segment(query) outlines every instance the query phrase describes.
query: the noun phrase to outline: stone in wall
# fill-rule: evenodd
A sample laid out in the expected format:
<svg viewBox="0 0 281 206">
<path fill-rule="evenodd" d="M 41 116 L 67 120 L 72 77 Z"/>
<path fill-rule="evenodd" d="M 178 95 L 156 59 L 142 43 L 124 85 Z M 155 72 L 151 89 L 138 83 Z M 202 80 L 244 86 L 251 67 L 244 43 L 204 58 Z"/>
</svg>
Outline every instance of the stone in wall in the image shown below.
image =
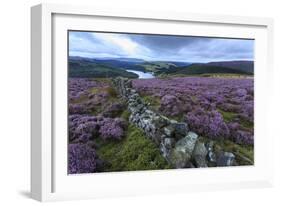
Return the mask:
<svg viewBox="0 0 281 206">
<path fill-rule="evenodd" d="M 194 149 L 193 152 L 192 156 L 194 160 L 197 167 L 200 168 L 204 167 L 208 167 L 206 159 L 208 152 L 204 143 L 203 142 L 197 141 Z"/>
<path fill-rule="evenodd" d="M 168 158 L 171 164 L 176 168 L 185 168 L 191 159 L 192 155 L 198 136 L 197 134 L 192 132 L 188 132 L 188 134 L 183 138 L 177 141 Z"/>
<path fill-rule="evenodd" d="M 217 166 L 233 166 L 233 165 L 235 158 L 234 154 L 229 152 L 220 152 L 218 155 L 217 162 Z"/>
</svg>

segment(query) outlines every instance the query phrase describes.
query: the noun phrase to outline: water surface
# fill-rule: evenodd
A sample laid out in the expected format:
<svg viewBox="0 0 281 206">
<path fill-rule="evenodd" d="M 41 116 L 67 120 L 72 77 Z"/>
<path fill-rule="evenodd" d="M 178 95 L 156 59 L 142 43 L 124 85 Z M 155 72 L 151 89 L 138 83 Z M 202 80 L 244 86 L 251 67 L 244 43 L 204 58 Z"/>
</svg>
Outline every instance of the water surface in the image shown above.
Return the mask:
<svg viewBox="0 0 281 206">
<path fill-rule="evenodd" d="M 137 78 L 142 79 L 148 79 L 155 78 L 154 74 L 150 72 L 146 72 L 131 70 L 126 70 L 127 72 L 131 72 L 136 74 L 140 77 Z"/>
</svg>

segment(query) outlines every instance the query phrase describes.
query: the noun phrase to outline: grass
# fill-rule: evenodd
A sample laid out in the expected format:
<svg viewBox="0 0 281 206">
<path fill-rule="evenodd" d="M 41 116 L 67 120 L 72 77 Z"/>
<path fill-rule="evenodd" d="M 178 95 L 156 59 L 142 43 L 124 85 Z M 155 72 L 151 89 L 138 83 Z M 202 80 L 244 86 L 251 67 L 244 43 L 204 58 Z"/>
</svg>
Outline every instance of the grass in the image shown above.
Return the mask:
<svg viewBox="0 0 281 206">
<path fill-rule="evenodd" d="M 243 74 L 236 74 L 228 73 L 230 74 L 224 73 L 219 73 L 211 74 L 213 73 L 196 74 L 179 74 L 173 73 L 167 74 L 163 73 L 157 74 L 156 72 L 157 78 L 166 79 L 168 79 L 182 77 L 194 77 L 211 78 L 253 78 L 253 75 Z"/>
<path fill-rule="evenodd" d="M 234 120 L 237 116 L 237 114 L 233 112 L 227 112 L 220 109 L 217 110 L 221 113 L 221 114 L 223 117 L 223 118 L 226 122 L 230 122 Z"/>
<path fill-rule="evenodd" d="M 126 109 L 127 110 L 124 110 L 120 116 L 120 118 L 122 118 L 128 121 L 130 116 L 130 112 Z"/>
<path fill-rule="evenodd" d="M 217 140 L 213 140 L 215 144 L 214 145 L 214 152 L 224 151 L 226 152 L 230 152 L 234 154 L 236 158 L 235 158 L 238 165 L 253 165 L 254 163 L 254 146 L 248 145 L 243 145 L 237 144 L 229 140 L 226 140 L 222 138 L 223 139 Z M 210 140 L 209 139 L 201 136 L 199 140 L 203 142 L 207 142 Z"/>
<path fill-rule="evenodd" d="M 90 89 L 91 94 L 97 94 L 103 92 L 104 92 L 108 93 L 110 97 L 116 98 L 118 94 L 116 90 L 111 86 L 107 86 L 109 87 L 95 87 Z"/>
<path fill-rule="evenodd" d="M 106 92 L 109 96 L 104 104 L 98 105 L 96 105 L 94 110 L 90 113 L 93 115 L 97 115 L 103 112 L 106 107 L 112 103 L 119 102 L 120 102 L 120 99 L 118 98 L 118 94 L 116 90 L 111 86 L 107 87 L 95 87 L 90 89 L 90 93 L 93 94 L 98 94 L 104 92 Z M 88 98 L 88 96 L 86 100 L 90 100 Z M 100 81 L 102 81 L 101 79 Z"/>
<path fill-rule="evenodd" d="M 117 91 L 112 87 L 108 87 L 107 86 L 106 91 L 110 96 L 111 97 L 116 98 L 118 95 Z"/>
<path fill-rule="evenodd" d="M 152 109 L 157 111 L 159 108 L 161 104 L 161 102 L 160 98 L 151 96 L 149 95 L 142 95 L 142 98 L 146 104 L 150 104 L 149 105 Z"/>
<path fill-rule="evenodd" d="M 119 141 L 110 141 L 106 142 L 100 139 L 97 143 L 98 147 L 97 152 L 100 158 L 106 162 L 104 170 L 108 172 L 111 171 L 124 171 L 147 170 L 162 169 L 166 169 L 171 168 L 166 161 L 161 155 L 160 151 L 152 141 L 146 137 L 144 133 L 139 129 L 134 126 L 135 125 L 130 124 L 126 136 L 123 140 Z"/>
<path fill-rule="evenodd" d="M 98 92 L 102 89 L 99 87 L 95 87 L 90 89 L 91 94 L 98 94 Z"/>
<path fill-rule="evenodd" d="M 217 141 L 217 145 L 215 149 L 215 150 L 218 149 L 223 148 L 224 151 L 231 152 L 236 156 L 236 160 L 239 165 L 253 165 L 254 161 L 254 148 L 253 146 L 245 145 L 240 145 L 228 140 L 220 140 L 222 141 Z"/>
<path fill-rule="evenodd" d="M 240 119 L 240 125 L 245 128 L 248 129 L 252 129 L 254 126 L 253 122 L 250 122 L 243 119 Z"/>
<path fill-rule="evenodd" d="M 197 99 L 196 95 L 191 95 L 190 97 L 192 101 L 192 102 L 196 102 L 197 100 Z"/>
<path fill-rule="evenodd" d="M 80 97 L 74 100 L 71 100 L 70 103 L 77 104 L 82 103 L 88 100 L 88 96 L 86 95 L 81 95 Z"/>
<path fill-rule="evenodd" d="M 223 117 L 223 118 L 226 122 L 230 122 L 234 120 L 237 116 L 237 113 L 231 112 L 227 112 L 220 109 L 217 110 L 221 113 L 221 114 Z M 239 122 L 241 126 L 245 128 L 246 129 L 252 129 L 254 125 L 253 123 L 246 120 L 240 118 Z"/>
<path fill-rule="evenodd" d="M 216 77 L 221 78 L 219 77 L 224 78 L 242 78 L 249 77 L 253 77 L 253 75 L 247 74 L 243 74 L 227 73 L 214 73 L 216 74 L 208 73 L 204 73 L 206 74 L 202 74 L 198 76 L 205 77 Z"/>
<path fill-rule="evenodd" d="M 111 79 L 109 78 L 92 78 L 90 79 L 96 82 L 103 83 L 111 83 Z"/>
</svg>

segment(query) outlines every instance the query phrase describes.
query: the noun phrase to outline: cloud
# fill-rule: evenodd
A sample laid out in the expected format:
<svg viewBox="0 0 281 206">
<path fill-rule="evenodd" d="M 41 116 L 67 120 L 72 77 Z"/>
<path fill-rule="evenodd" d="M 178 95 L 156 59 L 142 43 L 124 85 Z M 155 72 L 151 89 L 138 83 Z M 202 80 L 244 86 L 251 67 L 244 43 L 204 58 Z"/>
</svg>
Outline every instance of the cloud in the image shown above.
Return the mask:
<svg viewBox="0 0 281 206">
<path fill-rule="evenodd" d="M 137 50 L 138 44 L 128 38 L 126 38 L 126 36 L 120 34 L 102 33 L 93 33 L 94 38 L 98 39 L 105 43 L 106 45 L 111 46 L 115 46 L 117 47 L 125 53 L 126 53 L 129 55 L 135 55 Z"/>
<path fill-rule="evenodd" d="M 189 46 L 195 43 L 211 41 L 207 38 L 195 37 L 178 36 L 164 35 L 131 35 L 130 38 L 141 44 L 145 44 L 149 46 L 152 49 L 157 51 L 158 50 L 162 50 L 170 52 L 172 52 L 172 50 L 177 50 L 187 46 Z"/>
<path fill-rule="evenodd" d="M 69 32 L 69 51 L 71 56 L 81 56 L 97 58 L 106 57 L 118 57 L 141 58 L 147 60 L 160 60 L 175 61 L 198 62 L 233 60 L 253 60 L 254 56 L 254 40 L 216 38 L 202 37 L 180 36 L 155 35 L 133 34 L 109 33 L 93 32 Z"/>
<path fill-rule="evenodd" d="M 235 60 L 253 60 L 254 56 L 254 41 L 252 40 L 233 39 L 213 38 L 205 38 L 209 41 L 196 41 L 192 44 L 188 46 L 182 48 L 178 53 L 182 58 L 188 58 L 192 57 L 193 61 L 200 62 L 218 61 Z"/>
</svg>

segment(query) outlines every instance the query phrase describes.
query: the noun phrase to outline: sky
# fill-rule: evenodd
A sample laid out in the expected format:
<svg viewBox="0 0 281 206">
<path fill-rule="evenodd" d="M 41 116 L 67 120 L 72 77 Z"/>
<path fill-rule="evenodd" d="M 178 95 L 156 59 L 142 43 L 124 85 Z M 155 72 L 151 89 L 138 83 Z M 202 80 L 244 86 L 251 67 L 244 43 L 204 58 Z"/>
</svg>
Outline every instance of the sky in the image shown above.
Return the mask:
<svg viewBox="0 0 281 206">
<path fill-rule="evenodd" d="M 136 58 L 151 61 L 170 61 L 193 62 L 229 61 L 234 60 L 254 60 L 254 40 L 242 39 L 210 38 L 203 37 L 181 36 L 156 35 L 140 34 L 109 33 L 93 32 L 87 32 L 69 31 L 69 56 L 78 56 L 92 58 Z"/>
</svg>

